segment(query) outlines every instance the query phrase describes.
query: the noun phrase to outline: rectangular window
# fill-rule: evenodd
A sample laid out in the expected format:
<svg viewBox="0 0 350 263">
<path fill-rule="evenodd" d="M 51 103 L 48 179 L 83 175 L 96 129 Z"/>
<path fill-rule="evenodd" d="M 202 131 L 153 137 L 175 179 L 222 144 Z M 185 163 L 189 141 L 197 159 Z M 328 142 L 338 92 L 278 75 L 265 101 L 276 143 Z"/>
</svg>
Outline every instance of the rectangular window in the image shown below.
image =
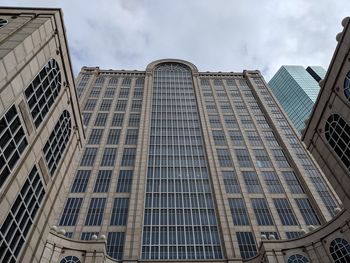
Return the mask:
<svg viewBox="0 0 350 263">
<path fill-rule="evenodd" d="M 227 128 L 238 128 L 238 125 L 236 119 L 231 115 L 225 115 L 224 118 Z"/>
<path fill-rule="evenodd" d="M 92 88 L 92 89 L 90 93 L 90 97 L 93 98 L 98 98 L 100 94 L 101 90 L 101 87 L 97 87 L 95 86 L 93 87 Z"/>
<path fill-rule="evenodd" d="M 123 154 L 122 161 L 121 165 L 124 166 L 134 166 L 136 151 L 136 149 L 134 148 L 125 148 Z"/>
<path fill-rule="evenodd" d="M 100 111 L 109 111 L 112 103 L 112 99 L 103 99 L 100 106 Z"/>
<path fill-rule="evenodd" d="M 256 165 L 260 168 L 267 168 L 272 167 L 271 161 L 270 160 L 268 156 L 266 151 L 263 149 L 256 149 L 252 150 L 254 151 L 256 159 Z"/>
<path fill-rule="evenodd" d="M 98 112 L 97 117 L 95 121 L 95 126 L 105 126 L 108 114 L 109 113 L 99 113 Z"/>
<path fill-rule="evenodd" d="M 251 201 L 252 205 L 257 221 L 259 225 L 273 225 L 273 221 L 269 210 L 268 205 L 265 199 L 263 198 L 252 198 Z"/>
<path fill-rule="evenodd" d="M 267 171 L 266 173 L 265 171 L 261 173 L 263 177 L 267 186 L 269 192 L 273 194 L 274 193 L 284 193 L 283 188 L 278 178 L 278 176 L 275 172 L 271 171 Z"/>
<path fill-rule="evenodd" d="M 143 96 L 143 89 L 141 88 L 135 88 L 133 97 L 136 99 L 141 99 Z"/>
<path fill-rule="evenodd" d="M 96 105 L 97 101 L 97 99 L 88 99 L 86 102 L 84 109 L 84 111 L 93 111 Z"/>
<path fill-rule="evenodd" d="M 221 167 L 232 167 L 233 165 L 230 153 L 228 149 L 217 149 L 217 151 L 219 162 Z"/>
<path fill-rule="evenodd" d="M 270 127 L 267 121 L 266 122 L 266 118 L 262 115 L 257 115 L 255 116 L 258 123 L 259 123 L 260 127 L 265 129 L 269 129 Z"/>
<path fill-rule="evenodd" d="M 121 260 L 123 255 L 123 250 L 125 234 L 124 232 L 108 232 L 107 243 L 107 254 L 111 257 L 117 260 Z"/>
<path fill-rule="evenodd" d="M 222 174 L 226 191 L 228 193 L 240 193 L 240 189 L 238 181 L 237 176 L 234 171 L 223 171 Z"/>
<path fill-rule="evenodd" d="M 100 139 L 101 141 L 102 135 L 104 130 L 102 129 L 92 129 L 90 135 L 88 142 L 88 144 L 100 144 Z"/>
<path fill-rule="evenodd" d="M 261 193 L 262 191 L 259 181 L 257 173 L 253 171 L 242 171 L 242 175 L 246 184 L 247 188 L 249 193 Z"/>
<path fill-rule="evenodd" d="M 113 116 L 113 117 L 112 121 L 111 126 L 116 127 L 121 127 L 123 123 L 124 118 L 124 114 L 120 113 L 115 113 Z"/>
<path fill-rule="evenodd" d="M 241 257 L 244 259 L 246 259 L 254 257 L 257 253 L 257 248 L 255 240 L 252 232 L 236 232 L 238 244 L 240 251 Z"/>
<path fill-rule="evenodd" d="M 140 122 L 140 114 L 130 114 L 129 121 L 129 127 L 138 127 Z"/>
<path fill-rule="evenodd" d="M 129 101 L 125 100 L 118 100 L 116 106 L 115 111 L 122 112 L 124 112 L 126 110 L 127 102 Z"/>
<path fill-rule="evenodd" d="M 298 225 L 298 222 L 290 205 L 287 199 L 283 198 L 279 198 L 277 199 L 273 199 L 275 206 L 280 218 L 283 225 Z"/>
<path fill-rule="evenodd" d="M 104 95 L 105 98 L 113 98 L 115 94 L 116 89 L 115 87 L 111 88 L 113 87 L 107 87 Z"/>
<path fill-rule="evenodd" d="M 117 145 L 119 141 L 120 133 L 120 129 L 110 129 L 109 134 L 107 140 L 107 144 L 112 145 Z"/>
<path fill-rule="evenodd" d="M 209 115 L 209 120 L 211 128 L 221 128 L 221 124 L 220 119 L 218 115 Z"/>
<path fill-rule="evenodd" d="M 94 192 L 98 192 L 100 193 L 104 192 L 108 192 L 109 187 L 111 179 L 112 173 L 112 171 L 110 170 L 99 170 L 96 180 L 94 188 Z"/>
<path fill-rule="evenodd" d="M 221 130 L 213 130 L 212 132 L 215 145 L 222 146 L 222 145 L 226 145 L 226 141 L 224 132 Z"/>
<path fill-rule="evenodd" d="M 24 150 L 28 144 L 18 113 L 14 104 L 5 114 L 0 120 L 0 188 L 9 176 L 12 170 L 15 166 Z"/>
<path fill-rule="evenodd" d="M 250 116 L 248 115 L 240 115 L 240 117 L 242 124 L 245 129 L 253 129 L 255 128 L 252 120 Z"/>
<path fill-rule="evenodd" d="M 234 225 L 250 225 L 250 224 L 246 208 L 244 200 L 241 198 L 230 198 L 228 199 Z"/>
<path fill-rule="evenodd" d="M 304 193 L 304 191 L 299 181 L 294 173 L 295 172 L 289 171 L 291 172 L 285 171 L 287 172 L 282 172 L 282 173 L 287 184 L 292 194 L 293 193 Z"/>
<path fill-rule="evenodd" d="M 133 170 L 120 170 L 119 176 L 118 179 L 116 192 L 130 192 L 131 190 L 132 181 L 133 175 Z"/>
<path fill-rule="evenodd" d="M 141 112 L 142 104 L 142 100 L 133 100 L 132 103 L 131 108 L 131 112 Z"/>
<path fill-rule="evenodd" d="M 83 166 L 93 166 L 97 153 L 98 148 L 91 148 L 87 147 L 86 146 L 85 151 L 82 157 L 80 165 Z"/>
<path fill-rule="evenodd" d="M 128 145 L 133 145 L 137 144 L 138 136 L 138 129 L 129 129 L 128 128 L 126 137 L 125 142 L 125 144 Z"/>
<path fill-rule="evenodd" d="M 129 88 L 122 88 L 120 89 L 119 98 L 128 98 L 129 94 Z"/>
<path fill-rule="evenodd" d="M 88 126 L 89 122 L 91 118 L 92 113 L 84 112 L 82 114 L 83 124 L 86 126 Z"/>
<path fill-rule="evenodd" d="M 271 131 L 265 131 L 263 132 L 266 140 L 269 146 L 273 146 L 275 147 L 279 146 L 279 144 L 273 132 Z"/>
<path fill-rule="evenodd" d="M 90 226 L 100 226 L 102 222 L 104 211 L 106 200 L 106 198 L 92 198 L 90 202 L 90 204 L 86 218 L 85 223 L 85 225 Z"/>
<path fill-rule="evenodd" d="M 74 181 L 72 185 L 71 192 L 80 193 L 85 192 L 86 190 L 91 172 L 90 170 L 78 170 L 75 177 Z"/>
<path fill-rule="evenodd" d="M 242 134 L 239 130 L 229 130 L 229 135 L 233 145 L 236 146 L 240 146 L 244 145 L 244 140 Z"/>
<path fill-rule="evenodd" d="M 290 232 L 286 232 L 287 239 L 295 239 L 301 237 L 303 234 L 303 232 L 297 231 L 288 231 Z"/>
<path fill-rule="evenodd" d="M 101 166 L 114 166 L 117 152 L 117 148 L 105 148 L 104 151 L 101 163 Z"/>
<path fill-rule="evenodd" d="M 114 200 L 111 218 L 110 225 L 125 225 L 127 224 L 128 210 L 129 202 L 129 198 L 115 198 Z"/>
<path fill-rule="evenodd" d="M 314 210 L 311 205 L 310 201 L 306 198 L 299 198 L 295 200 L 303 217 L 305 221 L 306 225 L 320 225 L 320 222 Z"/>
<path fill-rule="evenodd" d="M 286 168 L 290 167 L 290 165 L 282 149 L 272 149 L 272 152 L 279 167 L 282 168 Z"/>
<path fill-rule="evenodd" d="M 248 150 L 246 149 L 235 149 L 235 152 L 240 166 L 243 167 L 253 167 L 252 161 L 251 161 Z"/>
<path fill-rule="evenodd" d="M 99 232 L 83 232 L 82 231 L 80 240 L 88 241 L 92 240 L 92 236 L 95 235 L 98 237 L 99 236 Z"/>
<path fill-rule="evenodd" d="M 0 229 L 0 262 L 17 262 L 17 258 L 19 254 L 34 221 L 37 212 L 40 208 L 45 192 L 37 167 L 34 165 L 18 194 L 8 213 L 5 218 L 3 209 L 1 212 L 4 220 Z"/>
<path fill-rule="evenodd" d="M 76 223 L 81 207 L 83 199 L 84 198 L 68 198 L 59 223 L 60 226 L 74 226 Z"/>
<path fill-rule="evenodd" d="M 247 136 L 249 141 L 252 146 L 261 146 L 262 144 L 262 142 L 257 132 L 255 131 L 246 131 Z"/>
</svg>

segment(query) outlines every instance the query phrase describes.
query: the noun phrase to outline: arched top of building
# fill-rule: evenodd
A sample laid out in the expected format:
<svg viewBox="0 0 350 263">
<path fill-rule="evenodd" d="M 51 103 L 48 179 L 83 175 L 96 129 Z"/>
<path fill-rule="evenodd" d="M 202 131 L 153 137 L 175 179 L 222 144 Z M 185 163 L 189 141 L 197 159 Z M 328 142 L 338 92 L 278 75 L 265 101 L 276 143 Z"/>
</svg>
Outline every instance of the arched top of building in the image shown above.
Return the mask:
<svg viewBox="0 0 350 263">
<path fill-rule="evenodd" d="M 162 65 L 160 64 L 172 63 L 176 64 L 176 63 L 184 65 L 190 68 L 192 72 L 193 73 L 197 73 L 198 71 L 197 67 L 193 64 L 190 62 L 184 60 L 178 59 L 160 59 L 162 60 L 157 60 L 152 62 L 149 64 L 148 65 L 146 69 L 147 72 L 153 72 L 157 66 Z"/>
</svg>

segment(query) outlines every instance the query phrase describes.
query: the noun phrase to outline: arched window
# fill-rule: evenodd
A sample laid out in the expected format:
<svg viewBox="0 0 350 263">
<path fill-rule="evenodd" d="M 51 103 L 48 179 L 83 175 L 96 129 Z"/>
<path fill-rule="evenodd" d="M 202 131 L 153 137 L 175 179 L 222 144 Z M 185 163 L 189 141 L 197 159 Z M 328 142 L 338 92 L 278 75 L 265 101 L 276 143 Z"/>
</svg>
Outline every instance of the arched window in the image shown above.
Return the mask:
<svg viewBox="0 0 350 263">
<path fill-rule="evenodd" d="M 75 256 L 67 256 L 61 260 L 60 263 L 81 263 L 81 261 Z"/>
<path fill-rule="evenodd" d="M 346 76 L 344 82 L 344 94 L 346 98 L 350 101 L 350 71 L 349 71 Z"/>
<path fill-rule="evenodd" d="M 341 238 L 335 238 L 330 244 L 329 250 L 331 255 L 334 260 L 335 263 L 350 262 L 350 244 L 345 239 Z"/>
<path fill-rule="evenodd" d="M 61 159 L 65 149 L 70 137 L 71 131 L 71 120 L 69 112 L 66 110 L 64 110 L 50 135 L 48 140 L 45 145 L 43 149 L 44 154 L 47 165 L 49 172 L 52 177 Z"/>
<path fill-rule="evenodd" d="M 55 59 L 50 59 L 47 63 L 26 89 L 25 92 L 26 99 L 29 106 L 32 117 L 36 128 L 38 128 L 49 111 L 57 97 L 61 89 L 61 75 L 58 63 Z"/>
<path fill-rule="evenodd" d="M 291 256 L 288 259 L 288 263 L 307 263 L 311 262 L 304 256 L 299 254 L 295 254 Z"/>
<path fill-rule="evenodd" d="M 6 19 L 0 18 L 0 28 L 1 28 L 8 24 L 8 21 Z"/>
<path fill-rule="evenodd" d="M 341 160 L 347 169 L 350 171 L 350 147 L 349 143 L 350 139 L 350 126 L 340 115 L 336 114 L 332 114 L 328 119 L 325 126 L 325 134 L 326 138 L 330 145 Z"/>
</svg>

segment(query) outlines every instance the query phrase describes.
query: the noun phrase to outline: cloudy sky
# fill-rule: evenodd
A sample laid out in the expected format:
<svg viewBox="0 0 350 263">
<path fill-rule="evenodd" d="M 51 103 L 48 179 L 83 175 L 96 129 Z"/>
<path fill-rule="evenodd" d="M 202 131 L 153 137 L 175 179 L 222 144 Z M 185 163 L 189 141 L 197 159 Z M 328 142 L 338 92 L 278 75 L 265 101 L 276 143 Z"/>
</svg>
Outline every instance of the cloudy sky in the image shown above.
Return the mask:
<svg viewBox="0 0 350 263">
<path fill-rule="evenodd" d="M 63 9 L 74 70 L 77 75 L 82 66 L 99 66 L 106 69 L 135 69 L 142 70 L 153 60 L 164 58 L 180 58 L 194 63 L 200 71 L 241 71 L 245 69 L 260 69 L 268 81 L 282 64 L 320 65 L 327 69 L 336 45 L 335 35 L 342 30 L 341 19 L 350 15 L 350 0 L 239 0 L 98 0 L 2 0 L 2 5 L 11 6 L 26 6 L 59 7 Z"/>
</svg>

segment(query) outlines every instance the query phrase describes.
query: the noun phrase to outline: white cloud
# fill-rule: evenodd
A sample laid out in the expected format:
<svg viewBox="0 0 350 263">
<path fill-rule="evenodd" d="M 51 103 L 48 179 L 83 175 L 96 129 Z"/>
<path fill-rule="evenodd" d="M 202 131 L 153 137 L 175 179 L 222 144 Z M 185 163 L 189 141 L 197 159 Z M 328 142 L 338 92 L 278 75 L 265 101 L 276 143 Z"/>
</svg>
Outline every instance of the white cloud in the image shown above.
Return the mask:
<svg viewBox="0 0 350 263">
<path fill-rule="evenodd" d="M 350 1 L 346 0 L 305 0 L 285 1 L 275 0 L 263 1 L 247 0 L 243 1 L 223 0 L 178 0 L 174 1 L 154 0 L 105 0 L 101 1 L 65 0 L 59 1 L 5 0 L 3 5 L 17 6 L 50 6 L 63 8 L 64 16 L 74 68 L 77 74 L 81 66 L 100 66 L 100 68 L 129 69 L 143 70 L 152 60 L 169 57 L 188 60 L 193 63 L 202 71 L 241 71 L 245 69 L 260 69 L 268 81 L 282 64 L 320 65 L 327 68 L 336 45 L 335 36 L 341 29 L 340 21 L 349 14 L 345 11 L 350 9 Z"/>
</svg>

